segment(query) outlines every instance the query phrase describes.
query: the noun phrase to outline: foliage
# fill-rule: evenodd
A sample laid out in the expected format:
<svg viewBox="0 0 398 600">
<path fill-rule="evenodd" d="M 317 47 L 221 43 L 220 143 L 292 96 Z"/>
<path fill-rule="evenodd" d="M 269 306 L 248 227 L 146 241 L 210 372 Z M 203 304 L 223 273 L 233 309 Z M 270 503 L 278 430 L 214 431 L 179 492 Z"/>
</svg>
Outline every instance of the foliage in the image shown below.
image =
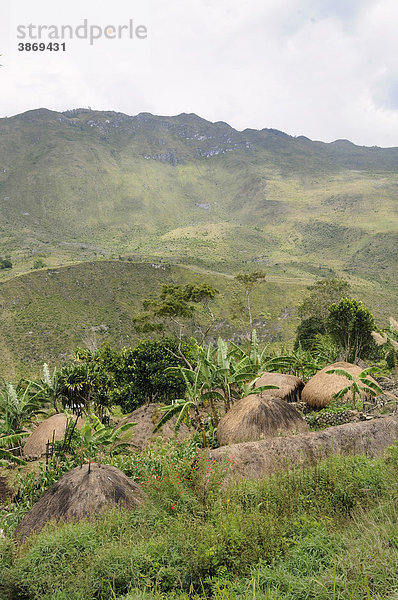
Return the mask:
<svg viewBox="0 0 398 600">
<path fill-rule="evenodd" d="M 0 259 L 0 269 L 11 269 L 13 266 L 12 262 L 8 259 Z"/>
<path fill-rule="evenodd" d="M 46 267 L 46 265 L 43 259 L 38 258 L 40 259 L 35 260 L 33 264 L 33 269 L 38 269 Z"/>
<path fill-rule="evenodd" d="M 280 353 L 270 360 L 270 370 L 290 373 L 303 379 L 307 380 L 315 374 L 321 367 L 322 357 L 314 355 L 312 352 L 304 350 L 300 345 L 298 348 L 290 352 L 283 348 L 281 349 Z"/>
<path fill-rule="evenodd" d="M 58 413 L 59 411 L 59 402 L 62 402 L 63 396 L 63 389 L 61 385 L 60 374 L 56 366 L 51 374 L 47 363 L 44 363 L 43 368 L 43 375 L 41 381 L 31 381 L 30 383 L 37 391 L 35 396 L 43 402 L 51 404 Z"/>
<path fill-rule="evenodd" d="M 191 345 L 186 342 L 181 342 L 174 338 L 164 338 L 159 340 L 142 340 L 132 347 L 118 350 L 106 345 L 93 352 L 79 349 L 78 353 L 79 359 L 101 372 L 106 385 L 102 391 L 102 395 L 107 394 L 108 398 L 105 402 L 109 405 L 120 405 L 124 412 L 131 412 L 145 403 L 156 402 L 168 403 L 183 393 L 185 389 L 184 384 L 178 373 L 170 372 L 167 368 L 184 364 L 183 358 L 179 355 L 179 350 L 190 359 L 192 354 Z"/>
<path fill-rule="evenodd" d="M 86 354 L 84 360 L 62 367 L 59 372 L 59 393 L 62 399 L 64 407 L 70 408 L 75 412 L 79 414 L 83 412 L 90 414 L 93 408 L 101 417 L 104 411 L 110 407 L 111 403 L 109 393 L 112 381 L 108 373 L 103 369 L 101 369 L 99 364 L 91 360 L 85 360 Z M 75 359 L 80 360 L 80 352 L 78 348 Z"/>
<path fill-rule="evenodd" d="M 355 362 L 360 358 L 366 358 L 374 355 L 376 347 L 372 337 L 372 333 L 376 328 L 374 318 L 371 312 L 364 306 L 362 302 L 354 299 L 344 298 L 337 304 L 332 304 L 329 308 L 329 314 L 327 322 L 327 328 L 334 342 L 342 348 L 344 355 L 344 359 L 349 362 Z"/>
<path fill-rule="evenodd" d="M 308 287 L 309 294 L 300 304 L 298 310 L 299 315 L 302 320 L 316 319 L 320 326 L 325 324 L 329 314 L 329 307 L 331 304 L 338 303 L 342 298 L 346 297 L 350 291 L 350 284 L 343 279 L 334 277 L 316 280 L 314 284 Z M 319 333 L 323 333 L 321 330 Z"/>
<path fill-rule="evenodd" d="M 300 345 L 303 350 L 311 350 L 315 342 L 316 338 L 319 334 L 323 335 L 326 331 L 326 327 L 325 322 L 317 317 L 311 316 L 301 321 L 297 328 L 296 333 L 296 337 L 294 345 L 294 350 L 297 350 Z"/>
<path fill-rule="evenodd" d="M 26 385 L 21 381 L 16 387 L 12 384 L 8 383 L 3 384 L 0 389 L 0 416 L 3 422 L 0 425 L 0 431 L 7 433 L 16 433 L 20 431 L 24 425 L 28 423 L 31 418 L 36 415 L 41 413 L 42 404 L 37 394 L 31 394 L 31 384 Z"/>
<path fill-rule="evenodd" d="M 229 347 L 227 342 L 219 338 L 215 349 L 211 344 L 207 347 L 196 345 L 196 365 L 194 369 L 190 369 L 179 366 L 169 369 L 180 373 L 185 383 L 185 397 L 175 400 L 172 405 L 164 408 L 164 415 L 157 425 L 156 431 L 177 413 L 176 430 L 191 411 L 194 417 L 193 421 L 201 431 L 204 447 L 206 443 L 205 425 L 202 415 L 201 409 L 210 409 L 212 422 L 216 428 L 219 420 L 215 402 L 224 402 L 225 410 L 229 409 L 234 401 L 250 394 L 258 393 L 266 389 L 275 389 L 277 386 L 264 386 L 256 387 L 256 380 L 260 374 L 263 366 L 264 354 L 259 352 L 256 333 L 253 329 L 250 349 L 247 354 L 235 344 L 231 343 Z"/>
<path fill-rule="evenodd" d="M 295 351 L 300 346 L 305 350 L 311 350 L 317 336 L 325 334 L 330 305 L 338 302 L 349 293 L 350 289 L 349 283 L 343 279 L 332 277 L 331 278 L 319 279 L 312 285 L 307 288 L 309 292 L 307 296 L 301 303 L 298 308 L 298 313 L 301 319 L 296 331 L 296 337 L 294 347 Z"/>
<path fill-rule="evenodd" d="M 97 417 L 91 416 L 77 433 L 80 443 L 77 448 L 77 454 L 81 463 L 87 462 L 91 462 L 96 459 L 100 461 L 105 450 L 110 456 L 116 451 L 120 451 L 122 447 L 128 446 L 128 444 L 122 442 L 122 437 L 125 432 L 133 427 L 137 423 L 127 423 L 113 430 L 103 425 Z"/>
<path fill-rule="evenodd" d="M 363 370 L 357 375 L 351 373 L 343 369 L 332 369 L 325 372 L 328 374 L 336 374 L 348 379 L 350 383 L 342 388 L 340 391 L 333 395 L 336 400 L 343 400 L 350 391 L 352 395 L 352 405 L 354 409 L 357 408 L 361 411 L 362 407 L 361 397 L 366 396 L 375 396 L 384 392 L 376 382 L 369 379 L 368 375 L 378 370 L 374 366 Z"/>
<path fill-rule="evenodd" d="M 387 362 L 389 366 L 394 368 L 394 372 L 396 379 L 398 376 L 398 363 L 397 359 L 398 343 L 398 322 L 394 318 L 390 317 L 390 326 L 389 331 L 383 332 L 383 335 L 375 331 L 372 332 L 372 336 L 377 346 L 386 346 L 388 350 L 387 358 Z"/>
<path fill-rule="evenodd" d="M 15 448 L 16 444 L 19 444 L 23 438 L 29 435 L 29 432 L 9 433 L 5 434 L 0 431 L 0 466 L 6 466 L 10 463 L 25 464 L 25 461 L 18 456 L 13 453 L 13 449 Z"/>
<path fill-rule="evenodd" d="M 162 284 L 160 293 L 157 298 L 143 300 L 143 307 L 145 312 L 140 315 L 133 320 L 139 333 L 158 332 L 165 331 L 166 327 L 171 325 L 173 332 L 177 326 L 178 336 L 181 340 L 184 329 L 186 319 L 193 319 L 197 311 L 199 306 L 209 315 L 210 321 L 202 335 L 203 341 L 213 325 L 215 321 L 215 317 L 210 307 L 211 300 L 212 302 L 220 291 L 206 283 L 196 284 L 189 284 L 185 285 L 169 284 Z"/>
<path fill-rule="evenodd" d="M 126 466 L 128 474 L 139 471 L 149 501 L 138 511 L 114 510 L 89 521 L 48 528 L 19 549 L 18 553 L 10 551 L 0 565 L 1 593 L 5 600 L 23 596 L 26 600 L 75 599 L 85 600 L 121 598 L 145 598 L 149 600 L 171 597 L 180 600 L 214 598 L 221 600 L 266 599 L 306 600 L 310 597 L 322 600 L 354 600 L 367 597 L 362 591 L 367 587 L 374 600 L 389 597 L 395 588 L 397 551 L 397 512 L 394 502 L 398 464 L 396 458 L 333 457 L 312 468 L 300 468 L 257 481 L 243 481 L 230 486 L 221 485 L 230 465 L 215 465 L 199 454 L 195 462 L 187 445 L 183 451 L 169 443 L 152 450 L 152 456 L 114 457 L 120 467 Z"/>
</svg>

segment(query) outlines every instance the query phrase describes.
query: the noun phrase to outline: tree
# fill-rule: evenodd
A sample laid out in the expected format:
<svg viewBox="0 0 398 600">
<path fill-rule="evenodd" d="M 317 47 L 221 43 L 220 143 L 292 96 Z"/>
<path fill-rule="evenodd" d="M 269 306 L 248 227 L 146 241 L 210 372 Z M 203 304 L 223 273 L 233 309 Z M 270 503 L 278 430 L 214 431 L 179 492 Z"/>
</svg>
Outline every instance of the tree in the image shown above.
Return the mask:
<svg viewBox="0 0 398 600">
<path fill-rule="evenodd" d="M 313 346 L 318 335 L 323 335 L 326 331 L 326 326 L 324 320 L 317 318 L 319 317 L 312 316 L 301 321 L 297 328 L 296 333 L 296 337 L 294 345 L 294 350 L 297 350 L 300 346 L 304 350 L 311 350 Z"/>
<path fill-rule="evenodd" d="M 78 349 L 76 358 L 81 361 L 61 368 L 59 372 L 59 380 L 60 392 L 64 406 L 68 407 L 78 414 L 85 412 L 90 415 L 92 408 L 102 417 L 105 408 L 109 408 L 110 402 L 110 398 L 109 393 L 111 381 L 109 376 L 105 370 L 101 369 L 99 364 L 92 360 L 80 360 L 79 351 Z"/>
<path fill-rule="evenodd" d="M 347 297 L 350 291 L 350 284 L 345 280 L 341 278 L 325 278 L 315 281 L 315 283 L 307 288 L 309 292 L 308 296 L 302 302 L 298 308 L 298 313 L 301 320 L 312 318 L 316 319 L 320 322 L 325 324 L 329 314 L 329 306 L 334 303 L 338 303 L 342 298 Z"/>
<path fill-rule="evenodd" d="M 247 312 L 249 320 L 249 325 L 250 335 L 252 334 L 253 328 L 253 320 L 251 304 L 250 296 L 255 286 L 260 283 L 265 281 L 266 274 L 263 270 L 259 270 L 248 273 L 239 273 L 235 276 L 235 280 L 239 282 L 242 286 L 244 290 L 246 303 L 246 307 L 245 308 Z"/>
<path fill-rule="evenodd" d="M 169 403 L 184 393 L 185 388 L 180 375 L 170 372 L 167 368 L 186 364 L 178 353 L 178 348 L 190 362 L 193 358 L 191 345 L 175 338 L 164 338 L 152 340 L 141 340 L 133 347 L 124 348 L 120 350 L 112 348 L 108 343 L 95 351 L 79 348 L 76 352 L 76 356 L 79 362 L 90 366 L 90 369 L 98 371 L 101 376 L 99 381 L 103 385 L 95 387 L 94 396 L 97 404 L 105 406 L 120 405 L 124 412 L 130 412 L 143 405 L 152 402 L 160 402 Z"/>
<path fill-rule="evenodd" d="M 192 350 L 188 343 L 172 338 L 164 338 L 160 340 L 143 340 L 139 342 L 132 348 L 126 348 L 119 352 L 119 359 L 108 367 L 113 370 L 114 378 L 114 389 L 112 393 L 113 403 L 119 404 L 124 412 L 129 412 L 143 405 L 152 402 L 158 402 L 169 403 L 182 395 L 186 389 L 180 374 L 169 371 L 170 367 L 182 366 L 185 362 L 179 354 L 179 350 L 189 362 L 192 362 L 191 356 Z"/>
<path fill-rule="evenodd" d="M 215 322 L 215 316 L 211 309 L 211 303 L 219 293 L 217 289 L 205 283 L 199 284 L 176 285 L 172 284 L 162 284 L 161 290 L 157 298 L 144 300 L 143 305 L 144 311 L 132 320 L 138 333 L 163 332 L 171 325 L 171 330 L 181 341 L 187 324 L 186 321 L 190 319 L 192 328 L 196 325 L 200 331 L 203 342 Z M 194 318 L 200 308 L 203 318 L 208 318 L 204 330 L 196 324 Z M 181 352 L 180 357 L 184 358 Z"/>
<path fill-rule="evenodd" d="M 376 346 L 371 334 L 376 328 L 373 315 L 361 302 L 354 299 L 344 298 L 337 304 L 332 304 L 329 308 L 329 315 L 327 321 L 327 329 L 333 340 L 343 351 L 345 360 L 349 362 L 355 362 L 361 358 L 368 358 L 375 354 Z"/>
<path fill-rule="evenodd" d="M 329 306 L 334 303 L 338 303 L 342 298 L 347 296 L 350 290 L 350 286 L 348 282 L 340 278 L 326 278 L 318 280 L 312 285 L 308 287 L 309 294 L 298 307 L 298 313 L 301 320 L 296 331 L 296 338 L 294 346 L 295 351 L 300 346 L 305 350 L 311 350 L 315 340 L 318 335 L 323 335 L 326 330 L 326 324 L 329 313 Z"/>
<path fill-rule="evenodd" d="M 1 259 L 0 262 L 0 269 L 11 269 L 13 265 L 12 266 L 12 262 L 8 259 Z"/>
</svg>

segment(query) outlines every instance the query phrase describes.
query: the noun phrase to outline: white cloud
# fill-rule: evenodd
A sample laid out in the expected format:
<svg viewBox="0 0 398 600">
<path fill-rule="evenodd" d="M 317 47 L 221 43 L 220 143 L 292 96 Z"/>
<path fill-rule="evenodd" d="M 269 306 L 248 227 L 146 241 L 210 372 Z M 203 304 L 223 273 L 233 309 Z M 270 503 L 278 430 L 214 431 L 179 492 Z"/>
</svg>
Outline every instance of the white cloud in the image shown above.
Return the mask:
<svg viewBox="0 0 398 600">
<path fill-rule="evenodd" d="M 140 17 L 149 20 L 149 44 L 104 41 L 93 48 L 82 42 L 75 46 L 76 51 L 51 56 L 46 52 L 40 57 L 15 52 L 15 35 L 9 26 L 9 45 L 2 52 L 0 115 L 8 115 L 41 106 L 59 110 L 79 106 L 117 110 L 133 115 L 143 110 L 165 115 L 191 111 L 211 120 L 224 120 L 239 129 L 273 127 L 290 133 L 328 141 L 338 138 L 347 138 L 359 144 L 398 145 L 398 38 L 396 31 L 398 20 L 398 5 L 392 0 L 220 0 L 152 0 L 151 17 L 143 11 L 144 0 L 139 3 Z M 109 8 L 91 0 L 72 0 L 61 9 L 59 4 L 43 0 L 32 3 L 25 0 L 14 0 L 20 9 L 18 17 L 48 19 L 78 23 L 87 18 L 94 23 L 120 22 L 134 16 L 134 1 L 115 0 Z M 28 4 L 35 9 L 31 16 L 22 9 Z"/>
</svg>

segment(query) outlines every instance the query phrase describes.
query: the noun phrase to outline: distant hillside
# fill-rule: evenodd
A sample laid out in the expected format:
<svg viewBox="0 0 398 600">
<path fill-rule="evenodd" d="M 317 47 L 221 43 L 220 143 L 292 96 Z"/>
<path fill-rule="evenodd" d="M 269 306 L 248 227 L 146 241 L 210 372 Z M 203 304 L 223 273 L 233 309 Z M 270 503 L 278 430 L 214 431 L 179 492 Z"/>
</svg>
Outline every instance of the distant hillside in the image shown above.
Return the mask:
<svg viewBox="0 0 398 600">
<path fill-rule="evenodd" d="M 176 265 L 133 263 L 105 260 L 52 269 L 43 269 L 10 279 L 0 284 L 0 377 L 15 379 L 22 375 L 38 374 L 44 361 L 54 364 L 61 364 L 67 360 L 78 345 L 84 345 L 94 333 L 99 343 L 107 341 L 116 346 L 131 345 L 137 337 L 132 324 L 132 317 L 142 309 L 142 299 L 157 294 L 163 282 L 185 283 L 205 281 L 220 290 L 214 309 L 218 322 L 212 336 L 222 335 L 238 341 L 247 331 L 247 325 L 236 309 L 236 299 L 242 299 L 242 291 L 231 276 Z M 252 301 L 256 327 L 261 340 L 271 342 L 292 341 L 297 323 L 296 308 L 311 280 L 274 276 L 254 292 Z M 385 326 L 393 307 L 398 311 L 397 297 L 375 284 L 352 283 L 355 296 L 365 301 L 374 312 L 380 325 Z"/>
<path fill-rule="evenodd" d="M 132 317 L 142 309 L 142 299 L 157 294 L 163 282 L 181 283 L 205 281 L 219 289 L 220 293 L 214 308 L 218 323 L 213 336 L 222 334 L 236 340 L 247 331 L 247 324 L 233 315 L 236 311 L 236 300 L 241 294 L 233 278 L 218 274 L 196 272 L 184 267 L 155 264 L 134 264 L 117 261 L 101 261 L 85 263 L 54 269 L 44 269 L 14 278 L 0 284 L 0 314 L 1 318 L 0 339 L 0 376 L 14 378 L 24 374 L 37 373 L 43 362 L 60 364 L 68 359 L 78 345 L 84 345 L 87 336 L 92 336 L 93 330 L 100 344 L 106 340 L 119 347 L 132 344 L 137 337 L 132 324 Z M 271 282 L 262 286 L 254 296 L 254 307 L 259 335 L 272 341 L 292 336 L 296 319 L 295 308 L 304 288 L 303 283 L 290 282 L 286 284 Z"/>
<path fill-rule="evenodd" d="M 236 131 L 225 123 L 211 123 L 192 114 L 184 114 L 174 117 L 158 117 L 145 113 L 132 117 L 119 113 L 79 109 L 62 113 L 39 109 L 0 121 L 0 256 L 11 256 L 17 272 L 29 269 L 37 257 L 42 257 L 50 267 L 71 261 L 130 255 L 135 260 L 160 258 L 206 266 L 223 271 L 233 271 L 244 266 L 261 265 L 275 275 L 309 277 L 333 272 L 357 274 L 367 280 L 377 281 L 390 288 L 395 286 L 398 263 L 398 149 L 358 147 L 343 139 L 327 145 L 301 137 L 294 138 L 273 129 Z"/>
</svg>

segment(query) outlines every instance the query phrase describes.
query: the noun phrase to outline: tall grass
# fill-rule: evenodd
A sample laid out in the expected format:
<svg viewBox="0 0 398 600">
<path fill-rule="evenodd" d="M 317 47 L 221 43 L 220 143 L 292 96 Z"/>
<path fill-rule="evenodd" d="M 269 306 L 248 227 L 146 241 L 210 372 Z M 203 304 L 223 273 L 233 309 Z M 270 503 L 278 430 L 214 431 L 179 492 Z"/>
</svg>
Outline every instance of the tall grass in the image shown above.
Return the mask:
<svg viewBox="0 0 398 600">
<path fill-rule="evenodd" d="M 142 509 L 132 512 L 115 509 L 94 520 L 47 529 L 18 549 L 9 541 L 3 542 L 0 575 L 0 597 L 5 599 L 111 599 L 188 598 L 296 600 L 311 598 L 345 600 L 386 600 L 397 588 L 398 535 L 396 485 L 398 462 L 396 452 L 388 458 L 371 460 L 365 457 L 334 457 L 310 469 L 300 469 L 255 482 L 244 482 L 226 487 L 222 485 L 223 467 L 216 466 L 201 458 L 189 472 L 181 461 L 177 463 L 163 462 L 161 479 L 150 480 L 146 487 L 148 501 Z"/>
</svg>

